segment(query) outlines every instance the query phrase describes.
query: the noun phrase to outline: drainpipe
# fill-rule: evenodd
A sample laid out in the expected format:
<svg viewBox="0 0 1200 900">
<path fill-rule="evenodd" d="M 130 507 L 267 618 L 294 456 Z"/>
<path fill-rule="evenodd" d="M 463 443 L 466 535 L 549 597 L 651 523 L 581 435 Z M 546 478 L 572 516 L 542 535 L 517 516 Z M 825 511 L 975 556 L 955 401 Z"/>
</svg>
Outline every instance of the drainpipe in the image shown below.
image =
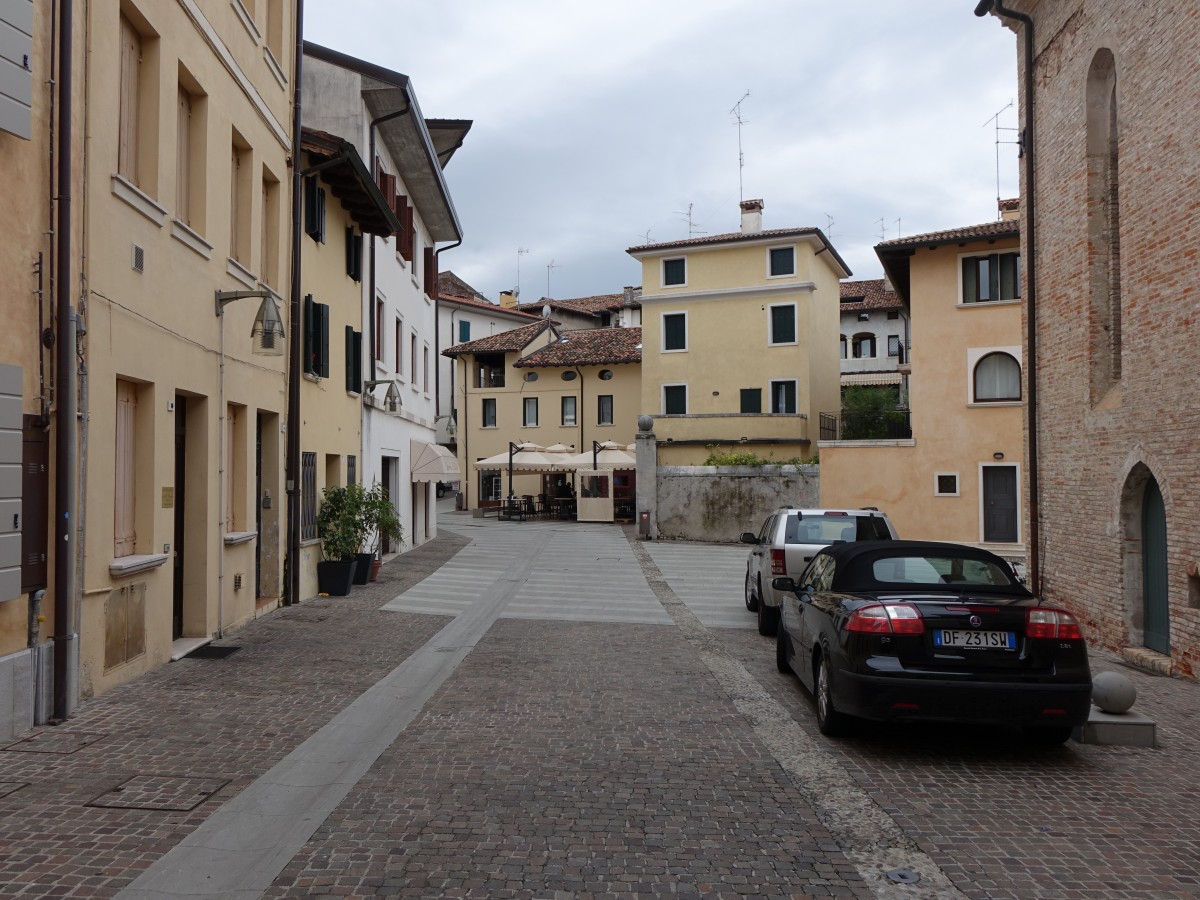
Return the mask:
<svg viewBox="0 0 1200 900">
<path fill-rule="evenodd" d="M 980 0 L 974 14 L 981 17 L 989 12 L 1018 21 L 1023 24 L 1023 97 L 1024 127 L 1021 137 L 1021 148 L 1025 161 L 1021 203 L 1025 209 L 1024 224 L 1027 257 L 1025 261 L 1026 280 L 1027 400 L 1027 427 L 1029 439 L 1029 458 L 1027 462 L 1030 495 L 1029 504 L 1030 519 L 1029 536 L 1029 583 L 1034 593 L 1040 593 L 1041 580 L 1039 547 L 1040 541 L 1039 473 L 1038 458 L 1038 409 L 1036 299 L 1036 252 L 1034 106 L 1034 22 L 1030 16 L 1005 8 L 1001 0 Z"/>
<path fill-rule="evenodd" d="M 286 603 L 291 606 L 300 603 L 300 593 L 301 457 L 300 383 L 302 370 L 300 329 L 301 325 L 301 256 L 303 187 L 301 166 L 302 120 L 303 0 L 295 0 L 295 38 L 293 123 L 292 138 L 292 231 L 289 316 L 289 370 L 286 419 L 287 437 L 285 468 L 287 502 Z"/>
</svg>

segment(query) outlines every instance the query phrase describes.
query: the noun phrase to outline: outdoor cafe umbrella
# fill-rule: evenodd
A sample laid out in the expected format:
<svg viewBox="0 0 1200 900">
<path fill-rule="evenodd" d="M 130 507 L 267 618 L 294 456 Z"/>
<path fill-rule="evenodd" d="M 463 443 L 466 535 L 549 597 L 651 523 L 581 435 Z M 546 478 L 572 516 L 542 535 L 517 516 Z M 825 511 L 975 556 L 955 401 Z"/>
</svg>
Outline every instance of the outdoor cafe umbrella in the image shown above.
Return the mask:
<svg viewBox="0 0 1200 900">
<path fill-rule="evenodd" d="M 626 446 L 613 441 L 593 442 L 592 449 L 567 457 L 562 464 L 573 469 L 636 469 L 636 456 L 627 451 Z"/>
<path fill-rule="evenodd" d="M 510 442 L 508 450 L 474 462 L 475 469 L 493 469 L 508 468 L 508 497 L 513 498 L 512 480 L 514 472 L 535 472 L 560 471 L 560 466 L 553 457 L 560 455 L 559 453 L 546 454 L 545 448 L 530 442 L 518 444 Z"/>
</svg>

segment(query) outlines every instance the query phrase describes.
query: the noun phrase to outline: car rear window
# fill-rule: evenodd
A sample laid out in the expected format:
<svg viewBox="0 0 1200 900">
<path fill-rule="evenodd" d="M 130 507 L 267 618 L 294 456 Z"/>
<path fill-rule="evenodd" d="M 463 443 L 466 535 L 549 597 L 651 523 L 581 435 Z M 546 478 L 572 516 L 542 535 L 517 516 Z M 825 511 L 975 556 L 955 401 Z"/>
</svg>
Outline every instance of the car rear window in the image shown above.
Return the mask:
<svg viewBox="0 0 1200 900">
<path fill-rule="evenodd" d="M 793 514 L 788 516 L 784 538 L 785 544 L 817 544 L 826 545 L 838 542 L 850 542 L 862 540 L 890 539 L 891 535 L 882 517 L 874 516 L 822 515 L 801 516 Z"/>
<path fill-rule="evenodd" d="M 892 556 L 875 559 L 872 564 L 872 577 L 879 583 L 942 587 L 947 584 L 964 585 L 972 587 L 989 586 L 1012 586 L 1014 582 L 1010 575 L 1001 566 L 986 560 L 947 556 Z"/>
</svg>

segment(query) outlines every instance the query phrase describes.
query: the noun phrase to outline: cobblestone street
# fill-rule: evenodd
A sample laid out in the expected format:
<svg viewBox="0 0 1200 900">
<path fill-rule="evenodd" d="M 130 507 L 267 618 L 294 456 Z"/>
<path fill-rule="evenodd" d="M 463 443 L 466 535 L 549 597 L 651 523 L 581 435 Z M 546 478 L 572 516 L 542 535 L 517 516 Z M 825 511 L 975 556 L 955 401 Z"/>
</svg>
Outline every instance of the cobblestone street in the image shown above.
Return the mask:
<svg viewBox="0 0 1200 900">
<path fill-rule="evenodd" d="M 1159 749 L 1080 745 L 1035 750 L 1004 730 L 867 726 L 839 742 L 820 737 L 807 693 L 775 670 L 773 639 L 759 636 L 741 598 L 745 551 L 740 545 L 642 544 L 620 527 L 554 522 L 499 522 L 450 513 L 437 540 L 386 563 L 376 584 L 271 613 L 215 643 L 239 648 L 224 658 L 189 657 L 81 706 L 70 722 L 29 732 L 0 753 L 0 896 L 122 897 L 855 897 L 1084 898 L 1192 897 L 1200 893 L 1196 684 L 1127 670 L 1110 654 L 1094 653 L 1092 670 L 1120 669 L 1138 685 L 1138 710 L 1158 721 Z M 897 869 L 920 876 L 910 885 L 886 877 Z"/>
</svg>

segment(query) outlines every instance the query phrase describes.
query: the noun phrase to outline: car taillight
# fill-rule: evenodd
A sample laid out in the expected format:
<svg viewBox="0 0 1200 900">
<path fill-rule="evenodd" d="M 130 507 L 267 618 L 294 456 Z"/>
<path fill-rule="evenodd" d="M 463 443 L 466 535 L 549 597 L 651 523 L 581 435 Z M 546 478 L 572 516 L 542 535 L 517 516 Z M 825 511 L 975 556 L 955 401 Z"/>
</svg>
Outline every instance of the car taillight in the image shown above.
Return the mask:
<svg viewBox="0 0 1200 900">
<path fill-rule="evenodd" d="M 877 604 L 860 608 L 850 615 L 845 627 L 847 631 L 858 633 L 915 635 L 924 633 L 924 624 L 918 608 L 910 604 L 895 604 L 889 605 Z"/>
<path fill-rule="evenodd" d="M 1027 637 L 1033 639 L 1054 639 L 1067 640 L 1083 638 L 1081 628 L 1073 615 L 1060 609 L 1039 607 L 1027 610 L 1025 632 Z"/>
<path fill-rule="evenodd" d="M 785 552 L 779 549 L 773 549 L 770 551 L 771 557 L 771 574 L 774 576 L 787 576 Z"/>
</svg>

